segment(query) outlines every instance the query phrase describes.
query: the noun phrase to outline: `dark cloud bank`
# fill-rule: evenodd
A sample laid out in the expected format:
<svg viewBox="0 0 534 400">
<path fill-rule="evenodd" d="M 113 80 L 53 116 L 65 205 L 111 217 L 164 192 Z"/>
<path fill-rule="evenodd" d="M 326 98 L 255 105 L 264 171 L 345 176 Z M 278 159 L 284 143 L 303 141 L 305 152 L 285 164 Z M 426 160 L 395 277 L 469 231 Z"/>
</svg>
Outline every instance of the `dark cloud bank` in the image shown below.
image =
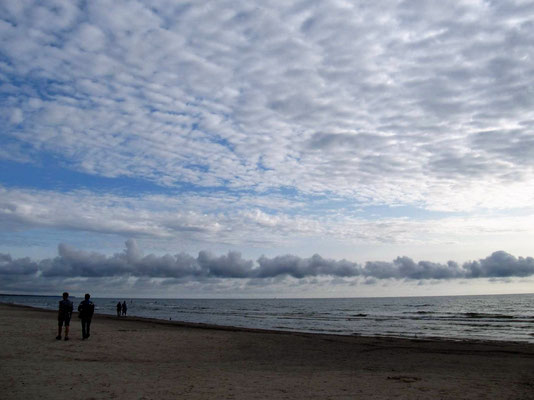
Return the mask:
<svg viewBox="0 0 534 400">
<path fill-rule="evenodd" d="M 241 258 L 241 253 L 233 252 L 218 257 L 203 250 L 196 257 L 183 253 L 175 255 L 143 255 L 134 240 L 128 240 L 124 252 L 109 256 L 75 249 L 64 244 L 60 244 L 58 250 L 59 254 L 56 258 L 37 261 L 26 258 L 13 259 L 10 255 L 0 253 L 0 278 L 4 281 L 26 280 L 33 277 L 42 279 L 127 277 L 152 278 L 185 278 L 189 279 L 218 278 L 254 278 L 259 279 L 289 276 L 299 279 L 309 277 L 325 276 L 338 277 L 359 277 L 379 279 L 413 280 L 524 277 L 534 275 L 534 257 L 515 257 L 503 251 L 498 251 L 484 259 L 466 262 L 461 265 L 451 260 L 445 264 L 422 261 L 416 262 L 407 257 L 399 257 L 391 262 L 368 262 L 363 265 L 345 260 L 338 261 L 324 258 L 318 255 L 307 258 L 290 255 L 286 255 L 269 258 L 262 256 L 255 262 Z"/>
</svg>

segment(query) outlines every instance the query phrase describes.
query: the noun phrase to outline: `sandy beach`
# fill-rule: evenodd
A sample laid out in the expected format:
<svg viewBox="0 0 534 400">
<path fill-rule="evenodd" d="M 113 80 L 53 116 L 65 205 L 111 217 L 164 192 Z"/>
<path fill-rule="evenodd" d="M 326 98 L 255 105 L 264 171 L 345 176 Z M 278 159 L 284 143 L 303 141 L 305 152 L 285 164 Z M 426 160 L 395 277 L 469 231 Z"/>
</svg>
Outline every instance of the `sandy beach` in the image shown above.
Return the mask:
<svg viewBox="0 0 534 400">
<path fill-rule="evenodd" d="M 97 314 L 93 319 L 91 339 L 81 341 L 81 325 L 74 315 L 71 325 L 70 341 L 56 341 L 56 312 L 9 305 L 0 304 L 0 399 L 333 399 L 534 399 L 534 345 L 496 342 L 419 341 L 402 339 L 353 337 L 260 331 L 195 325 L 130 317 L 121 319 Z"/>
</svg>

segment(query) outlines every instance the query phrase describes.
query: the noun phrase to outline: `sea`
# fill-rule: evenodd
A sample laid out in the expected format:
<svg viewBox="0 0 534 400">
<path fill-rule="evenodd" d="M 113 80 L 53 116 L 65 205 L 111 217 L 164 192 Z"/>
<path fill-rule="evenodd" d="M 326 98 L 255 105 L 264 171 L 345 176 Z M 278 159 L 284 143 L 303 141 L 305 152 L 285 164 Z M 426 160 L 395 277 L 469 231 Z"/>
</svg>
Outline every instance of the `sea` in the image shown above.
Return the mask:
<svg viewBox="0 0 534 400">
<path fill-rule="evenodd" d="M 195 299 L 93 298 L 98 313 L 115 315 L 117 301 L 127 301 L 128 315 L 168 320 L 272 330 L 329 334 L 432 339 L 508 341 L 534 343 L 534 294 L 515 294 L 509 295 L 416 297 L 362 298 L 282 299 Z M 59 296 L 0 295 L 0 302 L 25 305 L 46 309 L 57 309 Z M 83 298 L 71 298 L 76 306 Z"/>
</svg>

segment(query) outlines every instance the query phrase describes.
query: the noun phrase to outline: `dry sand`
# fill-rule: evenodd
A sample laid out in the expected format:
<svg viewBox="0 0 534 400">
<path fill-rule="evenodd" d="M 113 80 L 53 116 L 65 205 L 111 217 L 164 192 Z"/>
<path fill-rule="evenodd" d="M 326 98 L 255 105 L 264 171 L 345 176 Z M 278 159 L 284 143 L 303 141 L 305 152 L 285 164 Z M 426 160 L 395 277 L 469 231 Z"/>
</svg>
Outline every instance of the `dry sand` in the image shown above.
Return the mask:
<svg viewBox="0 0 534 400">
<path fill-rule="evenodd" d="M 75 316 L 71 323 L 71 341 L 55 341 L 57 325 L 55 312 L 0 304 L 0 399 L 132 399 L 534 399 L 534 344 L 425 341 L 286 333 L 233 329 L 219 329 L 135 318 L 118 319 L 110 316 L 96 315 L 93 320 L 91 339 L 81 341 L 81 325 Z"/>
</svg>

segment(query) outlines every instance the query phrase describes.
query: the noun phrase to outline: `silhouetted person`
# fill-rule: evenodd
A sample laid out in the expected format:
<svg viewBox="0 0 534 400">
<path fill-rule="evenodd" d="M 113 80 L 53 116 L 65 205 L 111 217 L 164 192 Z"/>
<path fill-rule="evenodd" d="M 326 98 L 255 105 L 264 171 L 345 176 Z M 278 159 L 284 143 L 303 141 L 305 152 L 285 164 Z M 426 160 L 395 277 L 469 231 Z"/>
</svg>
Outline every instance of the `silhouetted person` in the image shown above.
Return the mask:
<svg viewBox="0 0 534 400">
<path fill-rule="evenodd" d="M 85 294 L 85 299 L 78 305 L 79 316 L 81 320 L 82 328 L 82 340 L 89 338 L 90 334 L 90 328 L 92 317 L 94 313 L 94 306 L 93 302 L 89 300 L 90 298 L 90 294 Z"/>
<path fill-rule="evenodd" d="M 121 313 L 122 305 L 121 307 L 121 302 L 119 301 L 116 306 L 117 316 L 118 317 L 120 317 Z"/>
<path fill-rule="evenodd" d="M 61 340 L 61 334 L 63 324 L 65 327 L 65 334 L 64 339 L 65 341 L 69 340 L 68 336 L 69 332 L 70 321 L 73 309 L 73 303 L 68 299 L 69 295 L 67 292 L 64 292 L 62 296 L 64 298 L 59 302 L 58 319 L 58 334 L 56 337 L 57 340 Z"/>
<path fill-rule="evenodd" d="M 123 301 L 122 306 L 122 315 L 125 316 L 126 316 L 127 312 L 127 305 L 125 301 Z"/>
</svg>

